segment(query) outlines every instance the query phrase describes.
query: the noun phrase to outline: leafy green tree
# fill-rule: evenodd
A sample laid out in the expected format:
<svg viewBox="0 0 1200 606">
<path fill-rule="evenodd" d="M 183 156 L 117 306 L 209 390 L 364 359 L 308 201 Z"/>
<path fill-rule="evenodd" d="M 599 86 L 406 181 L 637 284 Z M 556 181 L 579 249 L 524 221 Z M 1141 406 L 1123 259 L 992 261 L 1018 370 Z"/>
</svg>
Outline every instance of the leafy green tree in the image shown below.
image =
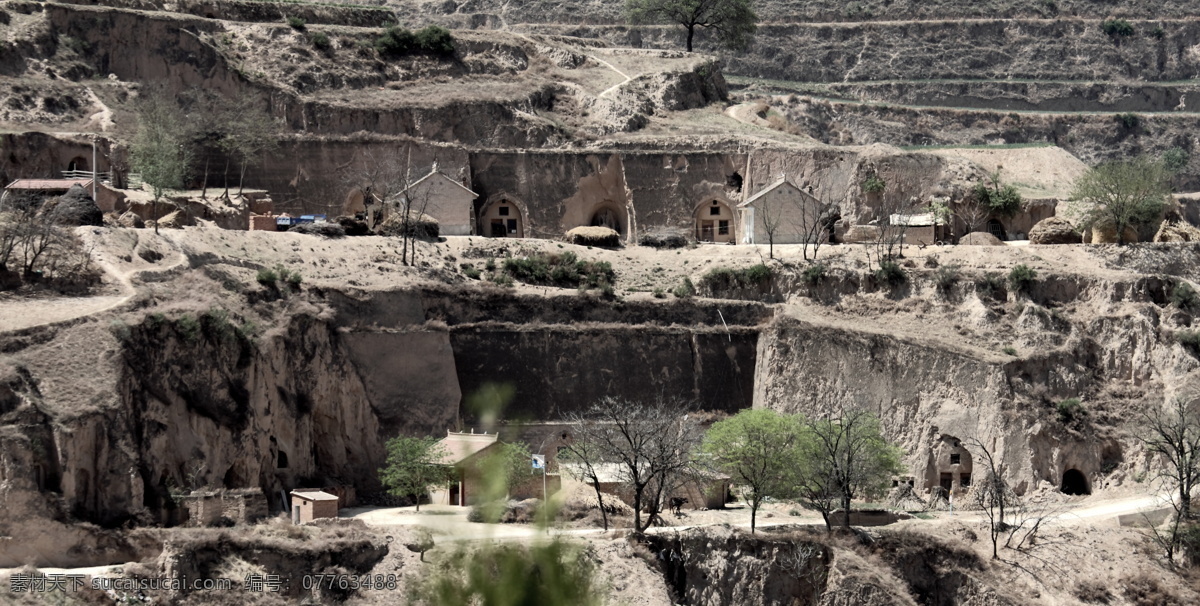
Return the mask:
<svg viewBox="0 0 1200 606">
<path fill-rule="evenodd" d="M 444 453 L 436 438 L 428 437 L 418 438 L 399 436 L 387 441 L 387 452 L 386 467 L 379 469 L 380 481 L 388 490 L 389 494 L 404 497 L 415 496 L 418 512 L 421 496 L 432 487 L 441 485 L 452 480 L 455 476 L 453 468 L 440 463 Z"/>
<path fill-rule="evenodd" d="M 871 496 L 884 493 L 892 477 L 901 472 L 900 451 L 883 438 L 879 419 L 870 412 L 862 411 L 842 412 L 838 417 L 810 420 L 806 424 L 810 436 L 800 441 L 802 463 L 796 476 L 799 499 L 804 505 L 820 512 L 828 528 L 832 527 L 829 515 L 838 504 L 845 513 L 843 525 L 849 528 L 849 514 L 852 500 L 860 496 Z"/>
<path fill-rule="evenodd" d="M 794 497 L 795 471 L 799 466 L 799 443 L 806 434 L 800 418 L 765 409 L 749 409 L 714 424 L 705 435 L 701 450 L 718 468 L 734 478 L 735 483 L 743 486 L 743 495 L 751 508 L 751 532 L 755 533 L 757 512 L 766 497 L 786 499 Z"/>
<path fill-rule="evenodd" d="M 414 37 L 416 46 L 420 49 L 431 54 L 444 57 L 453 55 L 455 49 L 451 33 L 447 30 L 435 25 L 430 25 L 416 32 Z"/>
<path fill-rule="evenodd" d="M 158 233 L 158 203 L 169 191 L 183 189 L 190 167 L 193 153 L 190 145 L 188 131 L 182 119 L 179 109 L 172 99 L 160 91 L 149 95 L 138 104 L 138 129 L 130 149 L 132 168 L 140 174 L 142 180 L 150 189 L 153 197 L 152 212 L 155 223 L 155 232 Z"/>
<path fill-rule="evenodd" d="M 687 30 L 686 49 L 691 53 L 696 28 L 700 27 L 713 30 L 722 46 L 732 50 L 743 50 L 748 46 L 750 36 L 755 32 L 758 19 L 749 0 L 626 0 L 626 11 L 633 23 L 671 23 L 683 26 Z"/>
<path fill-rule="evenodd" d="M 1012 216 L 1020 210 L 1022 199 L 1014 186 L 1010 184 L 1002 184 L 999 177 L 999 170 L 989 174 L 989 184 L 977 183 L 973 189 L 974 197 L 992 214 L 1000 216 Z"/>
<path fill-rule="evenodd" d="M 1174 175 L 1182 172 L 1189 162 L 1190 157 L 1187 151 L 1179 147 L 1174 147 L 1165 151 L 1162 155 L 1162 160 L 1164 167 L 1170 174 Z"/>
<path fill-rule="evenodd" d="M 1091 169 L 1077 179 L 1071 197 L 1073 201 L 1091 203 L 1082 213 L 1083 225 L 1093 229 L 1098 226 L 1115 228 L 1119 244 L 1125 244 L 1125 228 L 1150 225 L 1159 219 L 1164 208 L 1169 190 L 1168 181 L 1169 175 L 1163 164 L 1144 157 L 1140 157 L 1130 161 L 1107 162 Z"/>
</svg>

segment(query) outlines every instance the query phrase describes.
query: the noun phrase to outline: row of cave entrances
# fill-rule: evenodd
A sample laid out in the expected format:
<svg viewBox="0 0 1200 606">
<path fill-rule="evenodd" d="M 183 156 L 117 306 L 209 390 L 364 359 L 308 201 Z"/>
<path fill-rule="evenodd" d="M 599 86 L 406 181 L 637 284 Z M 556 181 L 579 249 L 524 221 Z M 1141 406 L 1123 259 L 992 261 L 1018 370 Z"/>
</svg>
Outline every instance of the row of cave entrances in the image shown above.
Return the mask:
<svg viewBox="0 0 1200 606">
<path fill-rule="evenodd" d="M 1085 475 L 1077 469 L 1070 469 L 1063 473 L 1059 491 L 1067 495 L 1090 495 L 1091 491 L 1089 483 Z M 949 492 L 953 486 L 953 474 L 946 472 L 941 472 L 939 480 L 940 487 Z M 970 486 L 971 478 L 970 473 L 959 473 L 960 486 L 965 488 Z"/>
<path fill-rule="evenodd" d="M 722 201 L 713 199 L 697 206 L 694 212 L 694 237 L 700 242 L 730 242 L 734 240 L 734 212 Z M 526 238 L 524 213 L 517 204 L 504 197 L 486 206 L 480 216 L 480 234 L 490 237 Z M 629 222 L 627 212 L 622 206 L 612 201 L 603 201 L 591 211 L 587 225 L 607 227 L 626 237 Z"/>
</svg>

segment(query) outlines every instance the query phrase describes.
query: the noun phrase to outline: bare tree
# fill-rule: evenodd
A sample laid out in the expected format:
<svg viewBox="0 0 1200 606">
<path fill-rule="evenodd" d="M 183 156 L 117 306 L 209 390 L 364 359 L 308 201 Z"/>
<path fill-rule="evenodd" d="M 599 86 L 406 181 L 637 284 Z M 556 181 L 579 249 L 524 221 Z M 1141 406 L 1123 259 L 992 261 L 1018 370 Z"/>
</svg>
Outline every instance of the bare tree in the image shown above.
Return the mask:
<svg viewBox="0 0 1200 606">
<path fill-rule="evenodd" d="M 591 485 L 595 491 L 598 506 L 601 512 L 603 529 L 608 531 L 608 518 L 603 499 L 599 466 L 603 464 L 603 458 L 597 444 L 576 440 L 564 447 L 558 456 L 560 463 L 566 463 L 564 468 L 577 479 Z"/>
<path fill-rule="evenodd" d="M 1181 516 L 1186 519 L 1192 518 L 1191 494 L 1200 482 L 1200 416 L 1193 411 L 1191 402 L 1178 397 L 1165 408 L 1157 407 L 1143 413 L 1142 420 L 1145 431 L 1141 432 L 1141 438 L 1148 453 L 1161 459 L 1164 465 L 1159 472 L 1159 477 L 1178 497 L 1178 507 Z"/>
<path fill-rule="evenodd" d="M 768 239 L 769 249 L 769 258 L 773 259 L 773 247 L 774 241 L 780 230 L 786 223 L 786 208 L 787 202 L 766 194 L 753 204 L 755 208 L 754 214 L 758 216 L 757 220 L 761 223 Z"/>
<path fill-rule="evenodd" d="M 1173 497 L 1166 499 L 1171 504 L 1171 514 L 1164 524 L 1149 523 L 1149 538 L 1163 550 L 1166 560 L 1174 566 L 1196 517 L 1191 501 L 1192 492 L 1200 482 L 1200 418 L 1194 410 L 1194 400 L 1189 398 L 1176 398 L 1163 407 L 1157 407 L 1142 413 L 1140 437 L 1148 454 L 1159 459 L 1162 465 L 1157 472 L 1157 480 Z"/>
<path fill-rule="evenodd" d="M 340 169 L 341 180 L 348 187 L 356 190 L 362 195 L 365 209 L 365 219 L 369 228 L 374 229 L 384 220 L 384 201 L 391 198 L 403 189 L 403 175 L 405 169 L 397 154 L 386 153 L 369 149 L 357 151 L 352 161 Z"/>
<path fill-rule="evenodd" d="M 244 181 L 249 165 L 258 160 L 263 154 L 272 152 L 278 148 L 279 124 L 266 110 L 261 100 L 251 96 L 239 96 L 229 101 L 225 109 L 227 127 L 220 141 L 222 150 L 239 161 L 239 196 L 244 192 Z M 228 196 L 228 179 L 224 193 Z"/>
<path fill-rule="evenodd" d="M 1006 514 L 1018 507 L 1018 497 L 1003 479 L 1003 468 L 996 460 L 992 452 L 977 439 L 972 439 L 968 443 L 983 456 L 975 459 L 984 464 L 984 476 L 981 481 L 977 481 L 972 493 L 975 500 L 973 505 L 983 510 L 989 524 L 989 532 L 993 548 L 993 559 L 998 559 L 998 551 L 999 537 L 1012 529 L 1006 520 Z"/>
<path fill-rule="evenodd" d="M 808 261 L 808 246 L 812 245 L 813 260 L 816 260 L 821 246 L 829 241 L 829 229 L 837 214 L 837 206 L 831 203 L 817 200 L 815 204 L 801 204 L 799 211 L 793 218 L 793 226 L 802 237 L 804 242 L 802 253 L 804 259 Z"/>
<path fill-rule="evenodd" d="M 979 196 L 973 193 L 954 205 L 952 214 L 963 223 L 965 231 L 964 235 L 981 230 L 992 216 L 992 210 L 985 200 Z"/>
<path fill-rule="evenodd" d="M 217 92 L 205 89 L 194 88 L 180 94 L 180 99 L 186 118 L 187 136 L 195 146 L 220 151 L 225 157 L 223 174 L 225 186 L 222 196 L 228 198 L 230 188 L 229 169 L 232 162 L 236 159 L 238 169 L 239 195 L 243 190 L 244 180 L 250 165 L 264 154 L 278 149 L 279 122 L 271 117 L 264 100 L 254 95 L 225 96 Z M 203 191 L 202 195 L 206 195 L 210 165 L 209 154 L 205 154 L 202 183 Z"/>
<path fill-rule="evenodd" d="M 919 199 L 898 194 L 889 196 L 885 194 L 881 198 L 881 203 L 878 208 L 877 217 L 873 222 L 878 228 L 878 233 L 874 244 L 876 264 L 880 265 L 886 261 L 890 261 L 898 257 L 903 257 L 903 250 L 910 217 L 917 212 L 920 207 Z"/>
<path fill-rule="evenodd" d="M 848 528 L 852 501 L 860 495 L 880 494 L 885 490 L 889 480 L 901 471 L 899 450 L 883 438 L 878 417 L 867 411 L 843 411 L 836 417 L 809 420 L 806 424 L 810 438 L 802 441 L 805 463 L 797 476 L 800 498 L 804 504 L 820 512 L 828 528 L 832 527 L 829 516 L 833 506 L 839 503 L 845 515 L 843 525 Z"/>
<path fill-rule="evenodd" d="M 632 493 L 635 531 L 640 533 L 649 527 L 661 509 L 664 498 L 691 474 L 692 455 L 701 440 L 698 425 L 689 415 L 689 406 L 678 400 L 660 398 L 647 402 L 637 402 L 615 397 L 604 397 L 582 413 L 569 416 L 575 441 L 589 445 L 576 452 L 587 456 L 587 464 L 593 467 L 610 467 Z M 643 520 L 642 511 L 649 512 L 648 517 Z"/>
<path fill-rule="evenodd" d="M 399 199 L 399 210 L 403 213 L 401 221 L 400 232 L 402 243 L 402 261 L 406 264 L 415 264 L 417 255 L 416 245 L 419 240 L 426 240 L 437 236 L 430 232 L 430 222 L 426 213 L 436 196 L 434 189 L 435 183 L 431 182 L 424 187 L 418 187 L 418 179 L 415 181 L 409 180 Z"/>
<path fill-rule="evenodd" d="M 9 262 L 15 259 L 22 246 L 24 237 L 27 232 L 26 225 L 34 219 L 38 206 L 31 196 L 12 193 L 6 193 L 0 206 L 0 271 L 7 270 Z"/>
<path fill-rule="evenodd" d="M 367 223 L 370 228 L 378 231 L 394 212 L 400 218 L 389 222 L 399 224 L 397 229 L 389 231 L 387 235 L 400 236 L 402 245 L 401 257 L 403 264 L 408 265 L 416 262 L 416 240 L 429 237 L 423 233 L 425 226 L 424 213 L 434 201 L 435 193 L 429 188 L 413 188 L 419 181 L 430 173 L 414 171 L 412 160 L 412 145 L 406 145 L 395 153 L 374 150 L 361 152 L 341 171 L 343 182 L 359 191 L 363 197 Z"/>
</svg>

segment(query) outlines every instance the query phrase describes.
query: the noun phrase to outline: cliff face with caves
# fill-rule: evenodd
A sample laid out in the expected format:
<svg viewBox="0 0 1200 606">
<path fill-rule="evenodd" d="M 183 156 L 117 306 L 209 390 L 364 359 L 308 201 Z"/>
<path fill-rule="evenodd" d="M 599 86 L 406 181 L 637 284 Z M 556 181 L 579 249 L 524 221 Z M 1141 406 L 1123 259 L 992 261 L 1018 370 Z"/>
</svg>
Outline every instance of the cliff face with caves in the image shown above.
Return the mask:
<svg viewBox="0 0 1200 606">
<path fill-rule="evenodd" d="M 1077 470 L 1093 485 L 1128 481 L 1148 467 L 1136 440 L 1121 429 L 1144 409 L 1187 391 L 1200 364 L 1178 338 L 1193 324 L 1190 313 L 1168 303 L 1175 283 L 1192 277 L 1190 245 L 1095 252 L 1103 271 L 1077 275 L 1037 265 L 1043 276 L 1024 294 L 980 287 L 985 268 L 1015 262 L 1027 250 L 996 247 L 983 267 L 965 268 L 951 289 L 939 288 L 935 268 L 914 266 L 905 285 L 891 290 L 838 251 L 825 261 L 837 265 L 824 282 L 811 286 L 796 267 L 778 266 L 770 284 L 702 299 L 607 298 L 535 287 L 499 288 L 464 278 L 457 267 L 507 253 L 506 243 L 479 240 L 424 247 L 418 269 L 400 267 L 386 238 L 323 240 L 314 236 L 197 230 L 162 232 L 81 229 L 93 244 L 96 261 L 131 280 L 130 296 L 111 310 L 6 333 L 0 339 L 0 493 L 9 512 L 0 531 L 0 559 L 9 564 L 84 565 L 118 561 L 139 549 L 134 537 L 112 530 L 125 525 L 175 523 L 178 496 L 198 488 L 259 488 L 278 511 L 283 492 L 300 487 L 350 485 L 365 498 L 379 491 L 376 476 L 387 438 L 478 426 L 481 415 L 469 405 L 473 395 L 494 385 L 514 385 L 514 396 L 499 414 L 506 421 L 554 421 L 604 395 L 641 399 L 651 392 L 689 397 L 707 411 L 729 413 L 752 406 L 816 415 L 863 407 L 879 414 L 888 437 L 902 446 L 912 476 L 936 483 L 939 446 L 945 439 L 978 440 L 999 454 L 1011 483 L 1021 491 L 1055 489 L 1068 470 Z M 645 275 L 664 285 L 704 270 L 681 263 L 668 272 L 630 265 L 625 251 L 577 251 L 615 262 L 625 289 Z M 254 278 L 276 258 L 305 269 L 303 285 L 264 284 Z M 1057 401 L 1083 398 L 1087 419 L 1065 421 L 1054 412 Z M 1048 259 L 1071 248 L 1040 247 L 1035 253 Z M 966 255 L 972 247 L 958 247 L 942 256 Z M 772 306 L 738 297 L 788 302 Z M 552 252 L 560 245 L 529 242 Z"/>
</svg>

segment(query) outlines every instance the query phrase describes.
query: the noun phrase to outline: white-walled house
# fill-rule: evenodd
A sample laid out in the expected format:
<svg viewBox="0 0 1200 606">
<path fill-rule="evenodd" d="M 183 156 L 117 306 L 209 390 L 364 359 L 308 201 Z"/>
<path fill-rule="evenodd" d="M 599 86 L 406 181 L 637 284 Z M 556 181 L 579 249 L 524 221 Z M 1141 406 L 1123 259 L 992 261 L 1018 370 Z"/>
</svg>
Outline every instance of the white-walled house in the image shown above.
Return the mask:
<svg viewBox="0 0 1200 606">
<path fill-rule="evenodd" d="M 440 234 L 450 236 L 471 235 L 473 222 L 474 201 L 479 195 L 452 178 L 438 171 L 436 163 L 430 173 L 419 179 L 400 193 L 402 204 L 409 205 L 412 210 L 421 212 L 438 220 Z"/>
<path fill-rule="evenodd" d="M 775 244 L 787 244 L 800 243 L 807 240 L 805 225 L 815 220 L 822 206 L 819 200 L 812 195 L 798 187 L 785 177 L 781 177 L 737 206 L 741 216 L 742 235 L 740 243 L 751 244 L 768 244 L 768 222 L 776 226 L 773 240 Z"/>
</svg>

